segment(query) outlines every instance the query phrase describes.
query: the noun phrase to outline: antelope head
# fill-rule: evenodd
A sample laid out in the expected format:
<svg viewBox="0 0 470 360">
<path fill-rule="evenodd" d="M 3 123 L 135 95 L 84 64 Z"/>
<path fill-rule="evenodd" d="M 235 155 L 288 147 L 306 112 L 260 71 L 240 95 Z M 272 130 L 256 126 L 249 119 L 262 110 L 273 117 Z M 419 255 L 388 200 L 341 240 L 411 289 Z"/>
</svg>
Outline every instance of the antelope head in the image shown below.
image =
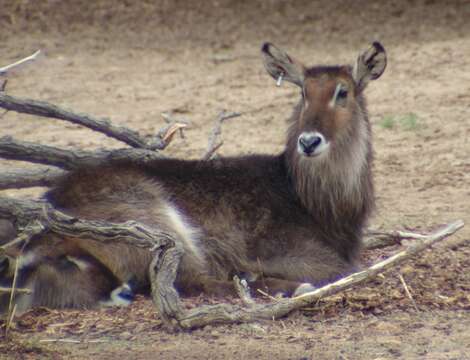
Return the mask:
<svg viewBox="0 0 470 360">
<path fill-rule="evenodd" d="M 368 120 L 362 115 L 364 108 L 362 93 L 370 80 L 374 80 L 380 77 L 386 68 L 386 54 L 382 45 L 375 41 L 368 50 L 360 54 L 353 65 L 305 67 L 302 63 L 270 43 L 265 43 L 262 47 L 262 53 L 265 67 L 268 73 L 276 80 L 278 85 L 283 81 L 291 82 L 301 89 L 302 98 L 297 109 L 297 116 L 294 116 L 289 141 L 300 157 L 307 158 L 327 158 L 329 153 L 344 154 L 344 144 L 353 141 L 359 131 L 367 132 L 368 124 L 360 124 Z"/>
</svg>

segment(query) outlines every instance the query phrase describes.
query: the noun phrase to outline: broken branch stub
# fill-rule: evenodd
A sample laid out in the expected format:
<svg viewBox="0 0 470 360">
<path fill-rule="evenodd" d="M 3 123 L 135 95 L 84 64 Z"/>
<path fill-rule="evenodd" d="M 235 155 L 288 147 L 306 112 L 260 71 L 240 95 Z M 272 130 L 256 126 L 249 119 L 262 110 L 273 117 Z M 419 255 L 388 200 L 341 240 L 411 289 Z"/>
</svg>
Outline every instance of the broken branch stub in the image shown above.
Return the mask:
<svg viewBox="0 0 470 360">
<path fill-rule="evenodd" d="M 223 145 L 223 141 L 219 140 L 222 130 L 222 125 L 224 121 L 237 117 L 241 116 L 241 113 L 235 112 L 226 112 L 225 110 L 218 114 L 216 119 L 211 133 L 209 137 L 208 146 L 206 151 L 203 156 L 203 160 L 210 160 L 214 156 L 216 151 Z"/>
<path fill-rule="evenodd" d="M 0 68 L 0 76 L 4 76 L 8 75 L 11 71 L 15 70 L 26 64 L 31 62 L 37 59 L 41 52 L 42 51 L 38 50 L 36 52 L 31 55 L 17 61 L 8 65 L 4 66 Z"/>
</svg>

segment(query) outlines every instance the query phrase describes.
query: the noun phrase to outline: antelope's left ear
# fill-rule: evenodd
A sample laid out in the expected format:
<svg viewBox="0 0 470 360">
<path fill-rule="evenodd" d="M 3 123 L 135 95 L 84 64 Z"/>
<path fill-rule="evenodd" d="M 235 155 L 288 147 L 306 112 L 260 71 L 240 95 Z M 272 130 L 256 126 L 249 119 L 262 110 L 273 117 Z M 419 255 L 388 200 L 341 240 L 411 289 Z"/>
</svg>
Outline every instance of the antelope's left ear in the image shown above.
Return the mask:
<svg viewBox="0 0 470 360">
<path fill-rule="evenodd" d="M 303 88 L 303 86 L 305 75 L 305 66 L 282 50 L 270 43 L 264 43 L 261 50 L 264 62 L 264 65 L 267 71 L 275 80 L 280 81 L 279 79 L 291 82 Z"/>
<path fill-rule="evenodd" d="M 358 57 L 354 66 L 352 74 L 355 81 L 360 90 L 363 90 L 367 85 L 370 80 L 374 80 L 380 77 L 384 71 L 386 67 L 387 63 L 386 53 L 384 47 L 378 42 L 374 42 L 370 48 L 364 52 Z"/>
</svg>

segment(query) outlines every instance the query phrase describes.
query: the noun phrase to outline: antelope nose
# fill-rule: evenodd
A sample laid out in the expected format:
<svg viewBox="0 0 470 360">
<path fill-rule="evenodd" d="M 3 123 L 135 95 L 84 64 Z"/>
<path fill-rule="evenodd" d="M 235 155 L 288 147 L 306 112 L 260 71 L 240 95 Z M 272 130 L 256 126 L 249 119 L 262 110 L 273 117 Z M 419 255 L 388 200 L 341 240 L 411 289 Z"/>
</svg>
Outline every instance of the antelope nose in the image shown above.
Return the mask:
<svg viewBox="0 0 470 360">
<path fill-rule="evenodd" d="M 313 154 L 314 153 L 316 148 L 324 141 L 322 136 L 321 135 L 317 133 L 318 134 L 303 134 L 299 136 L 298 142 L 299 148 L 304 154 L 309 155 Z"/>
</svg>

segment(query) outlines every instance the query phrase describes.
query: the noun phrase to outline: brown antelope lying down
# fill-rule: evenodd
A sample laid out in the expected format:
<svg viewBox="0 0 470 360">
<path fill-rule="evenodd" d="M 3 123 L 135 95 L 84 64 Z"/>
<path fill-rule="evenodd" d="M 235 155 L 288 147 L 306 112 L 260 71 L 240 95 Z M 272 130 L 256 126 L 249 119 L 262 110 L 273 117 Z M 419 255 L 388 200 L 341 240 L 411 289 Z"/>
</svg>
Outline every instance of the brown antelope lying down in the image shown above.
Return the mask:
<svg viewBox="0 0 470 360">
<path fill-rule="evenodd" d="M 111 163 L 96 167 L 85 167 L 64 177 L 60 184 L 47 193 L 47 199 L 59 209 L 80 218 L 120 222 L 132 220 L 169 232 L 185 251 L 177 276 L 176 288 L 184 295 L 203 293 L 220 296 L 234 294 L 231 277 L 237 274 L 245 277 L 254 293 L 258 287 L 272 294 L 296 295 L 346 275 L 356 268 L 363 230 L 374 203 L 371 169 L 372 154 L 370 129 L 363 93 L 369 81 L 379 78 L 386 66 L 386 54 L 379 42 L 359 56 L 353 66 L 317 66 L 308 68 L 272 44 L 267 43 L 261 48 L 266 70 L 278 82 L 284 80 L 299 86 L 301 97 L 290 120 L 285 150 L 277 155 L 260 155 L 226 158 L 209 161 L 162 159 L 143 165 L 128 163 Z M 134 292 L 149 291 L 148 270 L 152 255 L 148 251 L 119 243 L 105 245 L 91 239 L 63 238 L 50 234 L 31 242 L 19 259 L 19 286 L 33 289 L 32 295 L 18 295 L 17 299 L 20 310 L 39 305 L 54 307 L 90 307 L 100 304 L 128 303 Z M 12 271 L 4 267 L 4 285 Z"/>
</svg>

